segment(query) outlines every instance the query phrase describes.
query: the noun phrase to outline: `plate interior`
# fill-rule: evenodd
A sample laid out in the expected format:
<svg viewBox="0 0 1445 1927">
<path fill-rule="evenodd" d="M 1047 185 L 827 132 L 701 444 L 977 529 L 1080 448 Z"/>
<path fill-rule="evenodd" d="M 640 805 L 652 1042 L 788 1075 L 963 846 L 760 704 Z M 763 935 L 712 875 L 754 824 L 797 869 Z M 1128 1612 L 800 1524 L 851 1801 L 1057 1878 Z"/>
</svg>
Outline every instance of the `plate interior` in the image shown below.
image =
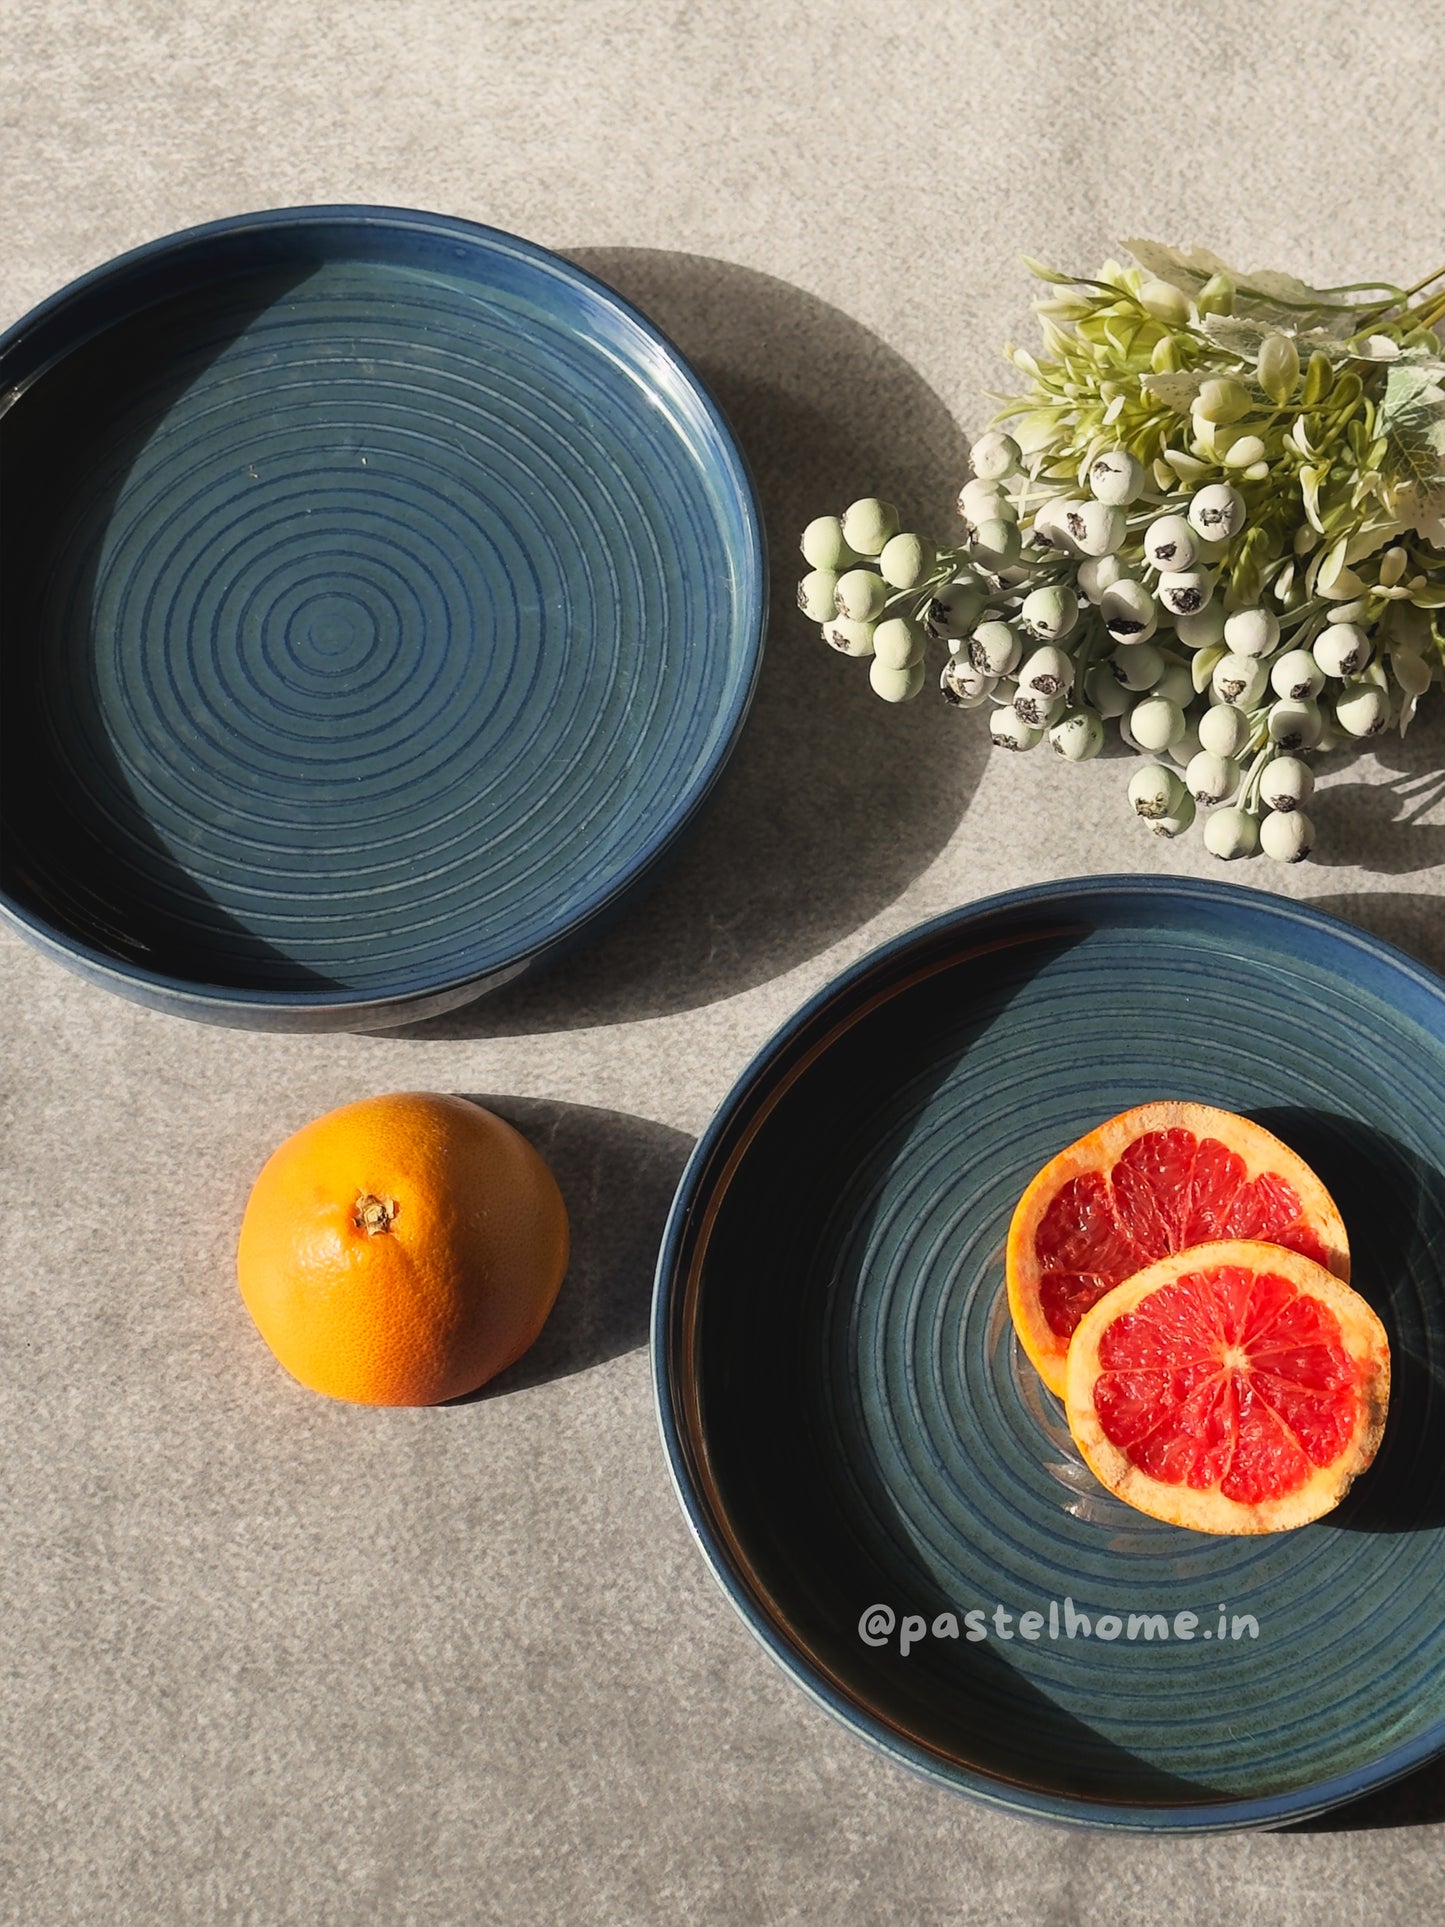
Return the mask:
<svg viewBox="0 0 1445 1927">
<path fill-rule="evenodd" d="M 628 310 L 552 256 L 481 229 L 442 236 L 403 223 L 246 230 L 132 275 L 49 317 L 56 352 L 18 348 L 36 362 L 0 423 L 6 509 L 0 543 L 4 662 L 4 887 L 21 910 L 98 952 L 171 976 L 259 991 L 399 992 L 484 973 L 529 956 L 588 915 L 645 865 L 704 791 L 745 705 L 758 643 L 757 547 L 735 449 L 687 371 Z"/>
<path fill-rule="evenodd" d="M 759 1078 L 720 1157 L 739 1160 L 710 1193 L 683 1294 L 694 1390 L 681 1422 L 707 1521 L 736 1592 L 802 1680 L 873 1737 L 962 1785 L 1043 1811 L 1203 1808 L 1341 1786 L 1445 1732 L 1445 1639 L 1437 1593 L 1445 1558 L 1445 1155 L 1443 1038 L 1355 978 L 1346 945 L 1256 914 L 1170 909 L 1165 896 L 1001 934 L 964 951 L 948 937 L 898 958 L 835 1003 Z M 1218 1539 L 1152 1522 L 1102 1491 L 1074 1452 L 1059 1404 L 1043 1389 L 1014 1340 L 1003 1293 L 1003 1241 L 1016 1198 L 1047 1157 L 1104 1117 L 1157 1096 L 1184 1096 L 1255 1116 L 1314 1163 L 1340 1203 L 1354 1250 L 1356 1285 L 1384 1317 L 1392 1343 L 1395 1394 L 1382 1455 L 1331 1518 L 1291 1534 Z M 896 1629 L 882 1645 L 864 1643 L 859 1623 L 870 1606 L 887 1607 Z M 903 1655 L 898 1632 L 908 1614 L 931 1629 Z"/>
</svg>

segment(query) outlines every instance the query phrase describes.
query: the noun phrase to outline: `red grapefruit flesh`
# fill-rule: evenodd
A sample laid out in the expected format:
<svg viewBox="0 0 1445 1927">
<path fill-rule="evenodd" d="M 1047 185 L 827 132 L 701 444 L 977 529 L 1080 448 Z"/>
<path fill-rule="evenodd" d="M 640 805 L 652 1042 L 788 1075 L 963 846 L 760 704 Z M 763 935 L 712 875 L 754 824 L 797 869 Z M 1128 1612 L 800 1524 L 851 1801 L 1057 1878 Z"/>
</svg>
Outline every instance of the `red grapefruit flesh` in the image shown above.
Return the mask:
<svg viewBox="0 0 1445 1927">
<path fill-rule="evenodd" d="M 1348 1280 L 1348 1244 L 1343 1222 L 1327 1190 L 1304 1161 L 1259 1124 L 1195 1103 L 1163 1101 L 1143 1105 L 1107 1121 L 1050 1160 L 1025 1191 L 1010 1225 L 1006 1258 L 1009 1305 L 1022 1347 L 1050 1389 L 1063 1397 L 1069 1342 L 1082 1317 L 1108 1292 L 1156 1260 L 1198 1244 L 1225 1239 L 1255 1239 L 1295 1250 Z"/>
<path fill-rule="evenodd" d="M 1387 1413 L 1390 1376 L 1389 1344 L 1379 1320 L 1362 1298 L 1327 1270 L 1299 1254 L 1258 1241 L 1236 1240 L 1205 1245 L 1162 1259 L 1107 1294 L 1082 1318 L 1069 1347 L 1065 1409 L 1073 1438 L 1096 1477 L 1122 1500 L 1154 1517 L 1207 1533 L 1253 1534 L 1292 1529 L 1328 1512 L 1376 1455 Z"/>
</svg>

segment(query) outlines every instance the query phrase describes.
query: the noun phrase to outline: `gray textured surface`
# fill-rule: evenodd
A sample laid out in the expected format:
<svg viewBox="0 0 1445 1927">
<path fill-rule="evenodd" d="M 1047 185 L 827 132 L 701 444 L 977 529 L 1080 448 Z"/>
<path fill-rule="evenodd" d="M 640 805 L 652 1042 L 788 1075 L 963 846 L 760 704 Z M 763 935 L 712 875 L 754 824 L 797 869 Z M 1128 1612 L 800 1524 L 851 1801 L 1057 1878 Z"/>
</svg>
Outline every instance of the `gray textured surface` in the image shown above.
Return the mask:
<svg viewBox="0 0 1445 1927">
<path fill-rule="evenodd" d="M 0 312 L 6 318 L 108 255 L 177 226 L 254 206 L 336 198 L 415 204 L 484 219 L 573 253 L 652 311 L 715 383 L 757 467 L 777 555 L 778 615 L 758 710 L 702 837 L 632 923 L 550 979 L 404 1036 L 281 1040 L 206 1031 L 111 1002 L 2 938 L 0 1305 L 0 1909 L 11 1921 L 540 1922 L 1389 1922 L 1438 1907 L 1445 1783 L 1437 1772 L 1308 1832 L 1155 1843 L 1038 1830 L 934 1793 L 867 1753 L 773 1671 L 718 1596 L 684 1531 L 657 1448 L 642 1341 L 651 1254 L 685 1150 L 749 1054 L 805 995 L 873 943 L 948 905 L 1025 881 L 1115 868 L 1211 873 L 1199 844 L 1147 845 L 1124 817 L 1117 763 L 1071 771 L 983 754 L 977 729 L 931 702 L 888 713 L 790 619 L 791 545 L 805 517 L 873 487 L 941 520 L 1005 338 L 1028 328 L 1019 249 L 1090 268 L 1118 233 L 1153 232 L 1331 281 L 1422 272 L 1441 256 L 1440 8 L 1286 4 L 917 7 L 573 4 L 555 10 L 371 0 L 0 4 Z M 286 1131 L 354 1095 L 407 1086 L 490 1094 L 554 1157 L 573 1211 L 578 1260 L 541 1347 L 493 1396 L 454 1410 L 386 1414 L 328 1405 L 290 1384 L 252 1332 L 231 1280 L 235 1228 L 254 1171 Z M 1321 797 L 1322 861 L 1245 880 L 1321 901 L 1445 965 L 1445 810 L 1427 772 L 1445 757 L 1439 692 L 1418 734 L 1337 774 Z"/>
</svg>

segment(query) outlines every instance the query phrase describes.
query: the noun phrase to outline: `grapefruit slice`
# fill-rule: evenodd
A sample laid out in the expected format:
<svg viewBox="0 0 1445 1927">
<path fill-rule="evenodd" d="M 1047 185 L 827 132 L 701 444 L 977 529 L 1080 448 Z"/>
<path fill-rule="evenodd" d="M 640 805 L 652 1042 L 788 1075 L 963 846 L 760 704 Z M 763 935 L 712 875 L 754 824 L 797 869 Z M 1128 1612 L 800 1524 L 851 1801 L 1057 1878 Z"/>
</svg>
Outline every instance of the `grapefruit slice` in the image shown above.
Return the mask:
<svg viewBox="0 0 1445 1927">
<path fill-rule="evenodd" d="M 1232 1114 L 1194 1103 L 1161 1101 L 1139 1106 L 1100 1125 L 1050 1160 L 1025 1191 L 1011 1221 L 1006 1250 L 1007 1291 L 1013 1322 L 1025 1352 L 1051 1391 L 1063 1397 L 1068 1344 L 1081 1319 L 1105 1293 L 1157 1260 L 1194 1245 L 1227 1238 L 1259 1239 L 1298 1251 L 1348 1281 L 1349 1257 L 1345 1227 L 1326 1188 L 1302 1159 L 1261 1126 Z"/>
<path fill-rule="evenodd" d="M 1105 1295 L 1081 1320 L 1069 1347 L 1065 1406 L 1071 1434 L 1090 1469 L 1110 1491 L 1145 1514 L 1206 1533 L 1255 1534 L 1291 1529 L 1317 1519 L 1337 1504 L 1355 1477 L 1372 1462 L 1385 1429 L 1391 1365 L 1386 1333 L 1368 1303 L 1325 1268 L 1295 1252 L 1254 1240 L 1231 1240 L 1165 1257 Z"/>
</svg>

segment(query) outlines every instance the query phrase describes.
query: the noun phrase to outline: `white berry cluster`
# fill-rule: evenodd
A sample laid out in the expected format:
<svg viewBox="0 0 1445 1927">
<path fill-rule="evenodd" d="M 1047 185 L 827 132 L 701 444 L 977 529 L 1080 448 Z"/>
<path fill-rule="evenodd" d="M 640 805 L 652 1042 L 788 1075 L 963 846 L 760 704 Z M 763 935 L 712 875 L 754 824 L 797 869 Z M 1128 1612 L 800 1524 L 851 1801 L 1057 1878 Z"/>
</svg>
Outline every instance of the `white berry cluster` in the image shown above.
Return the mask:
<svg viewBox="0 0 1445 1927">
<path fill-rule="evenodd" d="M 1127 785 L 1134 812 L 1159 836 L 1178 836 L 1205 809 L 1204 840 L 1215 856 L 1298 861 L 1311 852 L 1313 761 L 1334 745 L 1408 725 L 1443 661 L 1439 611 L 1445 604 L 1445 370 L 1428 305 L 1368 312 L 1369 335 L 1280 325 L 1275 291 L 1237 290 L 1225 273 L 1198 271 L 1187 256 L 1174 284 L 1115 264 L 1042 307 L 1053 363 L 1014 351 L 1033 376 L 1031 393 L 1005 413 L 1024 417 L 1015 435 L 994 429 L 977 440 L 959 502 L 965 540 L 948 549 L 901 527 L 894 507 L 871 497 L 808 524 L 799 605 L 840 653 L 869 659 L 872 688 L 887 702 L 908 701 L 924 687 L 929 642 L 947 647 L 939 685 L 958 708 L 987 708 L 993 743 L 1014 751 L 1047 744 L 1068 762 L 1097 756 L 1110 723 L 1145 761 Z"/>
</svg>

